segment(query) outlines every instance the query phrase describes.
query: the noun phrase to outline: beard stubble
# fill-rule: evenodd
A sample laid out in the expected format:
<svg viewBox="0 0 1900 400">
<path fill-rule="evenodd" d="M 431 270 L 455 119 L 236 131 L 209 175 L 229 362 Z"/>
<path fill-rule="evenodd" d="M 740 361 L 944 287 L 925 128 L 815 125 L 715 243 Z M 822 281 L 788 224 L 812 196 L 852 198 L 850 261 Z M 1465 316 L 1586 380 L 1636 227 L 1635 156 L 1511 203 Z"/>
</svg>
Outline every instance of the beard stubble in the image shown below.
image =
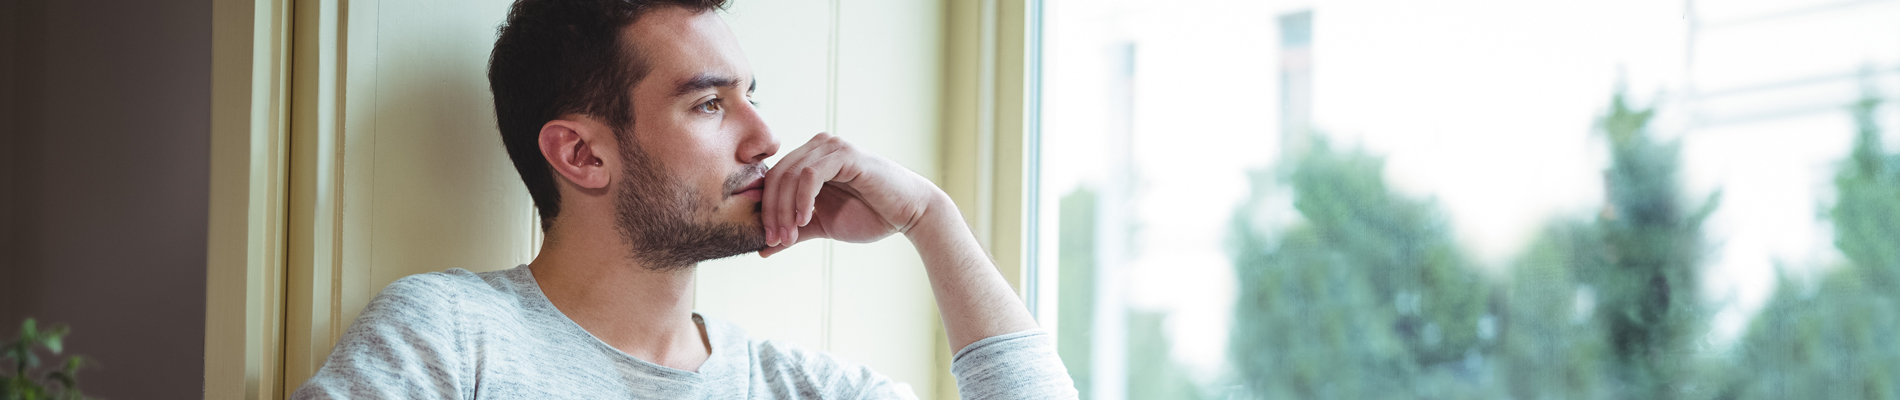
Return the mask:
<svg viewBox="0 0 1900 400">
<path fill-rule="evenodd" d="M 617 228 L 631 250 L 631 256 L 654 271 L 666 272 L 688 270 L 702 261 L 729 257 L 758 251 L 766 247 L 762 223 L 753 218 L 748 223 L 718 220 L 719 206 L 704 204 L 697 190 L 668 176 L 663 167 L 635 144 L 630 136 L 622 136 L 620 151 L 626 163 L 622 174 L 628 178 L 614 189 Z M 727 178 L 721 199 L 762 173 L 765 168 L 762 164 L 755 164 Z M 756 203 L 752 208 L 756 214 L 758 207 Z"/>
</svg>

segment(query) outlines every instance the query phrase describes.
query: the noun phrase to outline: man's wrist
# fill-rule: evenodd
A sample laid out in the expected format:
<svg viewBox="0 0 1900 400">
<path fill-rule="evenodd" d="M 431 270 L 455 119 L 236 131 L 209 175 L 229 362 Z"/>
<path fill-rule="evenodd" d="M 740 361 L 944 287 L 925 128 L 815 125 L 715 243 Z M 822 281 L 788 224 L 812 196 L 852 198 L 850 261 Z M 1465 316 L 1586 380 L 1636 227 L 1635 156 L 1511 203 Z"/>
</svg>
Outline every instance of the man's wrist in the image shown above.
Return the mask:
<svg viewBox="0 0 1900 400">
<path fill-rule="evenodd" d="M 953 235 L 959 231 L 967 232 L 969 228 L 964 222 L 959 210 L 949 196 L 941 191 L 936 191 L 926 203 L 924 210 L 915 222 L 903 232 L 906 237 L 914 243 L 919 240 L 935 237 L 942 237 L 946 235 Z"/>
<path fill-rule="evenodd" d="M 918 251 L 930 278 L 952 351 L 958 351 L 970 344 L 987 337 L 1033 329 L 1035 323 L 1006 280 L 996 268 L 957 208 L 947 195 L 938 192 L 916 224 L 904 233 Z"/>
</svg>

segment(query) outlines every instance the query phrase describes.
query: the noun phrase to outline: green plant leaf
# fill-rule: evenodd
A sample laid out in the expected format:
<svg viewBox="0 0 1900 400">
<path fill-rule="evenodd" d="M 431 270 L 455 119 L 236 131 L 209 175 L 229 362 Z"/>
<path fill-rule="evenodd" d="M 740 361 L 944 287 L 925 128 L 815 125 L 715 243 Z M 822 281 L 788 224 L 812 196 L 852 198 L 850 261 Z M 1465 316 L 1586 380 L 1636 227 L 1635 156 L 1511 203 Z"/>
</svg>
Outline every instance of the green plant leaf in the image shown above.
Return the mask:
<svg viewBox="0 0 1900 400">
<path fill-rule="evenodd" d="M 78 370 L 97 365 L 89 359 L 76 355 L 62 358 L 55 369 L 50 371 L 39 371 L 40 361 L 39 347 L 44 347 L 53 354 L 60 354 L 64 349 L 64 337 L 70 333 L 70 328 L 63 324 L 51 324 L 42 331 L 36 321 L 29 319 L 22 322 L 20 337 L 0 345 L 0 358 L 12 359 L 15 367 L 11 377 L 0 373 L 0 400 L 27 400 L 88 399 L 77 387 Z"/>
<path fill-rule="evenodd" d="M 63 337 L 69 334 L 70 328 L 64 324 L 54 324 L 40 333 L 41 345 L 45 347 L 54 354 L 58 354 L 62 352 L 63 348 Z"/>
<path fill-rule="evenodd" d="M 35 342 L 38 332 L 35 320 L 31 318 L 27 318 L 23 323 L 21 329 L 20 340 L 27 343 Z"/>
</svg>

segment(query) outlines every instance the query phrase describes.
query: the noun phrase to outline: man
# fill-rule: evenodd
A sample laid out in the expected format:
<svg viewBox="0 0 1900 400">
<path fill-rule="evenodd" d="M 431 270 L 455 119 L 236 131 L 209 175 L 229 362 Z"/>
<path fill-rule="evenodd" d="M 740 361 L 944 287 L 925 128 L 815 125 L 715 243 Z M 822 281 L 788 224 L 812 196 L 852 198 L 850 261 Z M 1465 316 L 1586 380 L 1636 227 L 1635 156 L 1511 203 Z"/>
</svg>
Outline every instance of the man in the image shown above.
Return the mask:
<svg viewBox="0 0 1900 400">
<path fill-rule="evenodd" d="M 1072 398 L 1076 394 L 1047 333 L 1042 333 L 984 254 L 947 196 L 926 179 L 888 160 L 864 152 L 833 136 L 820 134 L 769 169 L 762 163 L 780 147 L 749 101 L 753 76 L 730 30 L 716 14 L 724 0 L 521 0 L 514 5 L 492 53 L 489 75 L 504 144 L 541 214 L 546 240 L 538 257 L 526 266 L 479 274 L 458 269 L 403 278 L 380 293 L 347 332 L 321 370 L 297 391 L 293 398 L 586 399 L 631 398 L 912 398 L 909 389 L 858 365 L 780 343 L 748 339 L 738 327 L 690 310 L 696 262 L 753 252 L 768 256 L 815 237 L 862 243 L 901 233 L 919 249 L 956 356 L 951 367 L 965 398 Z"/>
</svg>

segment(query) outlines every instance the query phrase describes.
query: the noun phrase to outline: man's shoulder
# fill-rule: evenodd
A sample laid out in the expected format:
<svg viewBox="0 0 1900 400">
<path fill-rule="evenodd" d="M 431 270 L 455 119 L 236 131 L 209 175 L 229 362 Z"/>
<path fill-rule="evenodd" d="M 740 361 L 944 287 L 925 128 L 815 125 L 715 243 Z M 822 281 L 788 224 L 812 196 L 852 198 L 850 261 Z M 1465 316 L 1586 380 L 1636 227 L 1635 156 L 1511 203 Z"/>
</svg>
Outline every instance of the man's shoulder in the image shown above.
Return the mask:
<svg viewBox="0 0 1900 400">
<path fill-rule="evenodd" d="M 519 268 L 478 273 L 459 268 L 412 275 L 398 279 L 387 286 L 372 300 L 364 317 L 379 314 L 406 317 L 399 320 L 411 323 L 437 322 L 442 320 L 433 318 L 412 318 L 426 315 L 443 316 L 450 314 L 479 314 L 513 306 L 519 303 L 521 284 L 510 275 L 526 271 Z"/>
<path fill-rule="evenodd" d="M 474 273 L 462 268 L 406 276 L 389 284 L 374 297 L 337 344 L 322 370 L 302 386 L 293 398 L 354 397 L 385 398 L 429 398 L 448 393 L 469 394 L 480 354 L 470 350 L 474 345 L 472 332 L 494 328 L 497 317 L 519 302 L 509 301 L 507 270 L 488 273 Z"/>
<path fill-rule="evenodd" d="M 512 270 L 505 270 L 477 273 L 458 268 L 412 275 L 398 279 L 383 289 L 379 297 L 394 297 L 423 302 L 442 302 L 477 299 L 513 292 L 501 275 Z"/>
</svg>

